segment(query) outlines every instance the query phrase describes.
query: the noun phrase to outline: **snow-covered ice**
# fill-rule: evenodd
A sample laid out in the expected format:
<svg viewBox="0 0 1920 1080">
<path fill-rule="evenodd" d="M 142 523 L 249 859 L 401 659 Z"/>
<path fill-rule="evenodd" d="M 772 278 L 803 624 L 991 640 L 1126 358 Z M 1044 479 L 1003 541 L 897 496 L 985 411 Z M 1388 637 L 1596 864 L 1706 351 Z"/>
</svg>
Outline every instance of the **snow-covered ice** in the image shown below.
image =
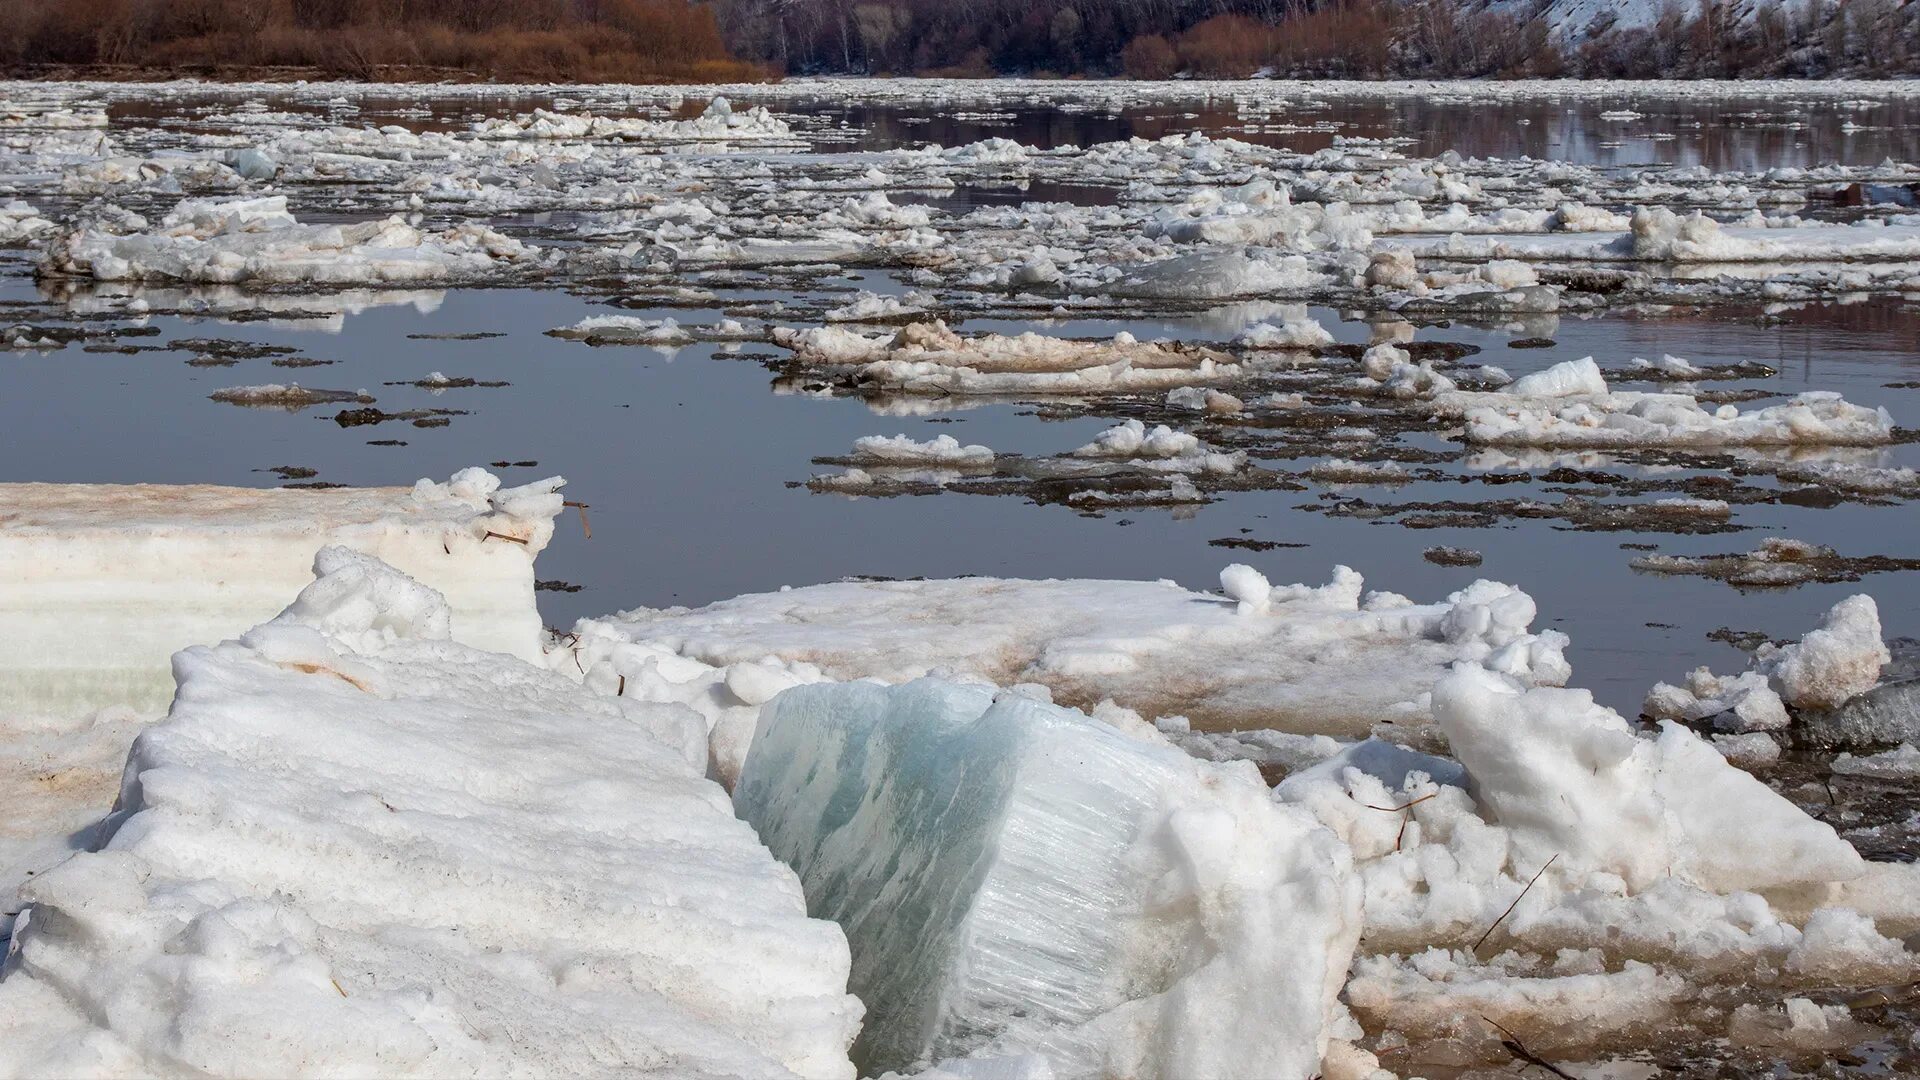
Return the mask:
<svg viewBox="0 0 1920 1080">
<path fill-rule="evenodd" d="M 553 518 L 561 510 L 560 477 L 507 490 L 487 471 L 469 468 L 444 483 L 422 480 L 415 487 L 313 490 L 232 488 L 197 485 L 0 485 L 0 621 L 8 645 L 0 660 L 0 777 L 15 795 L 0 827 L 0 890 L 6 891 L 89 840 L 89 830 L 111 804 L 113 779 L 135 733 L 165 708 L 173 687 L 168 661 L 178 648 L 221 641 L 271 617 L 309 580 L 316 550 L 341 544 L 403 568 L 446 598 L 455 641 L 530 662 L 542 658 L 541 622 L 534 605 L 534 560 L 552 537 Z"/>
<path fill-rule="evenodd" d="M 363 553 L 328 546 L 314 560 L 319 577 L 281 615 L 226 643 L 184 650 L 174 663 L 179 690 L 167 720 L 144 733 L 129 756 L 121 794 L 97 847 L 32 880 L 0 981 L 0 1071 L 9 1075 L 439 1075 L 613 1072 L 666 1076 L 854 1076 L 846 1054 L 862 1009 L 845 991 L 850 953 L 838 927 L 808 918 L 801 890 L 700 772 L 705 748 L 697 719 L 683 709 L 595 695 L 533 664 L 448 641 L 452 611 L 436 592 Z"/>
<path fill-rule="evenodd" d="M 1256 569 L 1238 565 L 1221 574 L 1227 597 L 1190 591 L 1168 581 L 969 579 L 827 584 L 738 597 L 695 609 L 638 609 L 578 623 L 547 662 L 604 690 L 693 703 L 712 724 L 716 775 L 736 775 L 761 706 L 783 687 L 828 678 L 904 682 L 930 674 L 963 675 L 1000 685 L 1043 684 L 1061 702 L 1090 707 L 1107 698 L 1150 717 L 1184 715 L 1212 731 L 1258 727 L 1362 737 L 1383 720 L 1415 728 L 1428 717 L 1427 691 L 1448 665 L 1461 660 L 1484 662 L 1524 685 L 1560 685 L 1570 676 L 1562 633 L 1530 629 L 1537 610 L 1526 593 L 1496 582 L 1480 581 L 1436 603 L 1416 604 L 1398 595 L 1366 592 L 1360 575 L 1340 566 L 1329 584 L 1272 586 Z"/>
</svg>

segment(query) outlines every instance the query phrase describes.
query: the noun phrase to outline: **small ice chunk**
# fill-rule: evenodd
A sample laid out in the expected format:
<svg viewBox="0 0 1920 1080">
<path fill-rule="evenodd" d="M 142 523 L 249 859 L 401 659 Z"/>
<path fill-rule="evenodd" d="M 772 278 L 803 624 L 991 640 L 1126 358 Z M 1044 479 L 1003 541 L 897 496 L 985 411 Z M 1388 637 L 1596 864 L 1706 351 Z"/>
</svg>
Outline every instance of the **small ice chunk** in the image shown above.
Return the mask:
<svg viewBox="0 0 1920 1080">
<path fill-rule="evenodd" d="M 1864 870 L 1860 856 L 1826 824 L 1811 817 L 1718 754 L 1689 730 L 1669 721 L 1656 739 L 1641 739 L 1617 713 L 1596 704 L 1588 691 L 1565 689 L 1518 690 L 1506 677 L 1466 664 L 1440 680 L 1433 692 L 1434 716 L 1470 777 L 1473 797 L 1511 832 L 1519 860 L 1541 866 L 1555 856 L 1564 871 L 1614 873 L 1638 891 L 1667 875 L 1718 893 L 1848 880 Z"/>
</svg>

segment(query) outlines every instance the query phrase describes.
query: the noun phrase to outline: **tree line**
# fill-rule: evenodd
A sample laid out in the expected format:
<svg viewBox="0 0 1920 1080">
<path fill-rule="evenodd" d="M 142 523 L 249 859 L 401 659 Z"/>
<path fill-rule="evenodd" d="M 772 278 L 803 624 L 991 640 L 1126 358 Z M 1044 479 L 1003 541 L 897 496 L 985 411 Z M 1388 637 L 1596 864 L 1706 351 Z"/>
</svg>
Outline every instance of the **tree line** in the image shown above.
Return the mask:
<svg viewBox="0 0 1920 1080">
<path fill-rule="evenodd" d="M 1544 77 L 1920 75 L 1920 0 L 1668 0 L 1651 27 L 1599 27 L 1578 44 L 1555 40 L 1529 0 L 1492 5 L 1485 0 L 7 0 L 9 31 L 0 35 L 0 65 L 16 75 L 65 70 L 218 73 L 275 70 L 367 79 L 456 78 L 568 81 L 717 81 L 805 73 L 1174 77 Z"/>
<path fill-rule="evenodd" d="M 736 60 L 721 34 L 714 7 L 691 0 L 5 0 L 7 30 L 0 34 L 0 62 L 13 74 L 42 74 L 67 69 L 85 72 L 255 74 L 276 69 L 356 79 L 423 79 L 462 78 L 543 81 L 717 81 L 766 77 L 766 68 Z"/>
</svg>

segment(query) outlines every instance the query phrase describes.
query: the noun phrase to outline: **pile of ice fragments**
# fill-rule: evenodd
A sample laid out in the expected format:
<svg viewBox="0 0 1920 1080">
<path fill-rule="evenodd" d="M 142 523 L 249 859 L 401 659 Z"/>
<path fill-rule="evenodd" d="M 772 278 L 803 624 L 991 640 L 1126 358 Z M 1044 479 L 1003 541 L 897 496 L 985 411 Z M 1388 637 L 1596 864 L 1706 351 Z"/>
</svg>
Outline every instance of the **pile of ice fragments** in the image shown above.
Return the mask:
<svg viewBox="0 0 1920 1080">
<path fill-rule="evenodd" d="M 1655 691 L 1669 719 L 1645 732 L 1571 688 L 1561 634 L 1532 630 L 1534 603 L 1512 587 L 1482 581 L 1431 605 L 1372 591 L 1343 567 L 1326 586 L 1274 586 L 1253 566 L 1228 566 L 1216 594 L 1160 582 L 971 580 L 822 584 L 697 608 L 629 611 L 538 640 L 528 578 L 559 506 L 556 480 L 511 491 L 472 470 L 404 493 L 34 488 L 35 517 L 6 541 L 122 571 L 138 549 L 178 598 L 205 589 L 216 546 L 261 567 L 247 604 L 274 588 L 299 593 L 285 612 L 175 629 L 216 641 L 177 654 L 172 709 L 133 743 L 117 800 L 99 790 L 72 857 L 29 868 L 0 986 L 0 1074 L 501 1073 L 612 1068 L 665 1075 L 1199 1076 L 1384 1077 L 1381 1061 L 1500 1060 L 1502 1038 L 1568 1062 L 1614 1060 L 1650 1031 L 1710 1031 L 1739 1045 L 1841 1046 L 1881 1036 L 1874 1013 L 1809 999 L 1823 987 L 1898 987 L 1920 974 L 1900 936 L 1920 929 L 1913 868 L 1865 860 L 1846 839 L 1738 767 L 1726 738 L 1780 731 L 1904 689 L 1865 597 L 1846 602 L 1801 642 L 1758 654 L 1752 674 Z M 876 439 L 865 452 L 976 456 L 979 449 Z M 1901 775 L 1908 749 L 1848 760 L 1859 776 Z M 1157 436 L 1142 426 L 1097 442 L 1138 451 Z M 103 497 L 122 523 L 74 532 Z M 197 532 L 165 507 L 207 510 Z M 293 559 L 311 562 L 315 580 L 289 583 Z M 334 518 L 291 528 L 330 499 Z"/>
</svg>

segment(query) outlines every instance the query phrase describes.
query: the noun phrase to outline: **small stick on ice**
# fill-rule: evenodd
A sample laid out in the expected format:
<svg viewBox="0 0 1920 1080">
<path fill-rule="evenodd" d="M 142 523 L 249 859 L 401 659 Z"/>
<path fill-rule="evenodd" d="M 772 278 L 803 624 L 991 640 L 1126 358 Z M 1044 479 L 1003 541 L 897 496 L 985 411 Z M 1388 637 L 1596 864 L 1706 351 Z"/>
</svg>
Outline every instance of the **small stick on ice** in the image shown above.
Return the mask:
<svg viewBox="0 0 1920 1080">
<path fill-rule="evenodd" d="M 1476 942 L 1472 950 L 1476 955 L 1481 946 L 1511 913 L 1530 891 L 1533 886 L 1544 873 L 1558 859 L 1558 852 L 1532 876 L 1522 891 L 1501 915 Z"/>
<path fill-rule="evenodd" d="M 581 521 L 585 538 L 591 540 L 591 529 L 587 513 L 590 504 L 577 501 L 564 501 L 563 506 L 576 508 Z"/>
<path fill-rule="evenodd" d="M 1529 1051 L 1510 1030 L 1483 1015 L 1482 1019 L 1502 1034 L 1501 1045 L 1518 1060 L 1541 1068 L 1565 1080 L 1576 1080 L 1575 1077 Z"/>
<path fill-rule="evenodd" d="M 528 540 L 519 537 L 487 531 L 484 538 L 487 539 L 496 539 L 514 542 L 523 545 L 528 544 Z"/>
<path fill-rule="evenodd" d="M 1387 812 L 1403 812 L 1410 811 L 1412 807 L 1435 797 L 1438 790 L 1410 801 L 1398 807 L 1385 807 L 1368 804 L 1369 809 Z M 1403 817 L 1401 826 L 1396 838 L 1395 851 L 1400 850 L 1404 839 L 1404 835 L 1410 818 L 1410 813 Z"/>
</svg>

